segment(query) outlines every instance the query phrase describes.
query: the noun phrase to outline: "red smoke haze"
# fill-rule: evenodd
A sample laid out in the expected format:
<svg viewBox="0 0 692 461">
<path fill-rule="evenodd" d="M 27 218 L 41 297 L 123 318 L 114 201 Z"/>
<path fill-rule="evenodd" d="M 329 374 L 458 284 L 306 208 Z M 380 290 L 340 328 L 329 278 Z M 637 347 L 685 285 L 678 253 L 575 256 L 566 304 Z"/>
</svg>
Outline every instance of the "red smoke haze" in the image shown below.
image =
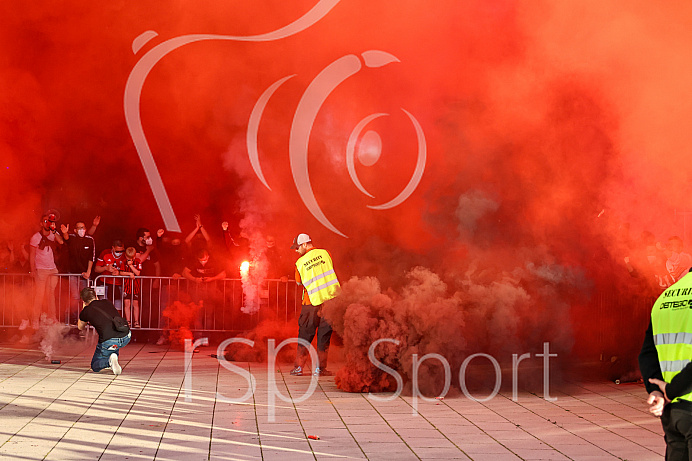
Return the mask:
<svg viewBox="0 0 692 461">
<path fill-rule="evenodd" d="M 141 117 L 146 135 L 184 233 L 192 227 L 192 214 L 200 212 L 219 240 L 218 224 L 226 219 L 239 229 L 273 235 L 286 248 L 296 233 L 306 232 L 332 252 L 341 280 L 352 280 L 331 314 L 347 346 L 361 356 L 368 342 L 389 333 L 405 339 L 409 351 L 448 353 L 456 359 L 473 350 L 524 352 L 552 340 L 562 352 L 598 353 L 589 319 L 614 317 L 613 310 L 595 311 L 595 299 L 605 293 L 624 304 L 636 293 L 621 262 L 643 230 L 651 230 L 660 241 L 678 233 L 690 244 L 685 220 L 690 189 L 688 122 L 692 117 L 692 88 L 689 84 L 692 5 L 628 1 L 386 1 L 343 0 L 311 28 L 282 40 L 264 42 L 206 41 L 187 45 L 169 54 L 151 71 L 142 90 Z M 0 5 L 0 103 L 0 240 L 26 241 L 43 209 L 58 208 L 64 223 L 104 216 L 96 244 L 106 248 L 113 237 L 131 238 L 140 224 L 156 229 L 163 224 L 125 122 L 122 99 L 129 74 L 140 58 L 157 44 L 185 34 L 261 34 L 287 25 L 311 9 L 317 0 L 247 2 L 236 0 L 163 4 L 153 1 L 100 4 L 69 1 L 58 4 L 8 1 Z M 333 90 L 316 117 L 309 143 L 309 179 L 322 212 L 348 239 L 331 232 L 313 217 L 301 200 L 291 175 L 288 146 L 295 108 L 315 76 L 337 59 L 369 50 L 386 51 L 401 61 L 379 68 L 364 68 Z M 354 125 L 376 111 L 390 113 L 367 126 L 382 138 L 382 157 L 372 167 L 356 163 L 357 175 L 374 200 L 359 192 L 346 171 L 345 147 Z M 258 130 L 259 159 L 271 191 L 264 187 L 250 166 L 245 142 L 250 114 L 260 95 L 275 81 L 294 74 L 270 99 Z M 387 211 L 367 208 L 391 200 L 404 188 L 416 167 L 416 135 L 402 107 L 415 116 L 424 131 L 428 158 L 420 185 L 406 202 Z M 132 41 L 148 29 L 159 34 L 134 55 Z"/>
</svg>

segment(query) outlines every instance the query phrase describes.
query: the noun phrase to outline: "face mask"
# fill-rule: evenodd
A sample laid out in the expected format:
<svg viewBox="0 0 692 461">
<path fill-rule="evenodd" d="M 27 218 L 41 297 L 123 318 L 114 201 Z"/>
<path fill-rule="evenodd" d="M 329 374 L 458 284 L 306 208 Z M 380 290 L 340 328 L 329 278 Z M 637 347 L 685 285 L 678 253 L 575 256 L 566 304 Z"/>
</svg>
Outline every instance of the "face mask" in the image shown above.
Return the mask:
<svg viewBox="0 0 692 461">
<path fill-rule="evenodd" d="M 208 258 L 200 260 L 199 261 L 202 266 L 206 265 L 207 261 L 208 263 Z"/>
<path fill-rule="evenodd" d="M 113 255 L 117 258 L 118 258 L 124 253 L 121 251 L 119 252 L 113 252 Z"/>
<path fill-rule="evenodd" d="M 77 233 L 79 237 L 84 237 L 86 233 L 86 229 L 79 229 L 78 228 Z"/>
<path fill-rule="evenodd" d="M 144 239 L 144 243 L 148 246 L 152 245 L 153 243 L 153 239 L 151 237 Z"/>
</svg>

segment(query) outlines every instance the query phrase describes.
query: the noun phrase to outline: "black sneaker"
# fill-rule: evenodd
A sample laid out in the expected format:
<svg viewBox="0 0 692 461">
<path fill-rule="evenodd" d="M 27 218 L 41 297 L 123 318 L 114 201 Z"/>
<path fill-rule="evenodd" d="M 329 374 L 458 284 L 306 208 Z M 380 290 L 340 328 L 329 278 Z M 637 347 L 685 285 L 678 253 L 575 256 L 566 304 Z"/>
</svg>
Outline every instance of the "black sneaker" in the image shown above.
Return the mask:
<svg viewBox="0 0 692 461">
<path fill-rule="evenodd" d="M 290 375 L 295 376 L 302 376 L 303 374 L 303 372 L 302 367 L 298 366 L 297 366 L 292 370 L 290 371 Z"/>
</svg>

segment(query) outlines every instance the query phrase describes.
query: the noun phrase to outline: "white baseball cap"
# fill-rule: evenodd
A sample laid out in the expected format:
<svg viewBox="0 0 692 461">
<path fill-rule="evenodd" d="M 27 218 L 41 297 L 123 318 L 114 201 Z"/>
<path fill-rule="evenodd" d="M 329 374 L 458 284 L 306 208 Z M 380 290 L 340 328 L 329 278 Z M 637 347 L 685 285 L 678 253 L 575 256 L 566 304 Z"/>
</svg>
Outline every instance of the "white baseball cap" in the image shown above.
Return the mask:
<svg viewBox="0 0 692 461">
<path fill-rule="evenodd" d="M 294 249 L 296 249 L 301 245 L 312 241 L 308 234 L 301 233 L 295 238 L 291 247 L 289 248 Z"/>
</svg>

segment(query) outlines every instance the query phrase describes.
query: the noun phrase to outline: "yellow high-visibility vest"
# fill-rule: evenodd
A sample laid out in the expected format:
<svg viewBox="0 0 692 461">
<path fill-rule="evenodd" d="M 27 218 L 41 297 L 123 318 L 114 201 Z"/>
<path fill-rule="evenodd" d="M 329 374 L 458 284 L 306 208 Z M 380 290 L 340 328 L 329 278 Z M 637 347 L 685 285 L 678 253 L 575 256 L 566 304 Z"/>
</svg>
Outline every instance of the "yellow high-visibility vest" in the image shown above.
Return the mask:
<svg viewBox="0 0 692 461">
<path fill-rule="evenodd" d="M 296 262 L 296 267 L 299 273 L 302 283 L 306 290 L 311 303 L 314 305 L 318 305 L 339 295 L 341 290 L 340 285 L 334 270 L 332 260 L 328 252 L 322 249 L 312 249 L 302 256 Z"/>
<path fill-rule="evenodd" d="M 688 273 L 676 283 L 664 291 L 656 301 L 652 309 L 651 316 L 653 336 L 664 381 L 668 382 L 684 368 L 692 359 L 692 274 Z M 688 393 L 673 400 L 673 401 L 684 400 L 692 401 L 692 393 Z"/>
</svg>

